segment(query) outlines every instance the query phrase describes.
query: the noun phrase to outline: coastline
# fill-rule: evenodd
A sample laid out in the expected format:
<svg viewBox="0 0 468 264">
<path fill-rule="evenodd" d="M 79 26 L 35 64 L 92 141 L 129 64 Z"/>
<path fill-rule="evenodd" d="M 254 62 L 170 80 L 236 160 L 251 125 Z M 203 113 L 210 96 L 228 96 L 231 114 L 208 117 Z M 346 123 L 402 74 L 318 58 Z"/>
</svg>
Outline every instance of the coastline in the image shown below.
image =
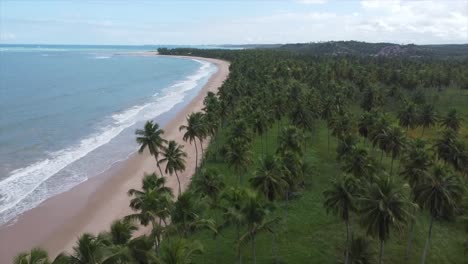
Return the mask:
<svg viewBox="0 0 468 264">
<path fill-rule="evenodd" d="M 140 188 L 142 176 L 146 173 L 151 173 L 157 170 L 153 157 L 146 152 L 142 154 L 133 154 L 126 160 L 116 163 L 111 169 L 100 175 L 80 184 L 68 191 L 53 197 L 45 201 L 38 206 L 20 215 L 14 223 L 0 227 L 0 263 L 9 263 L 15 255 L 22 251 L 37 247 L 41 247 L 48 251 L 51 258 L 63 251 L 70 251 L 79 235 L 85 232 L 96 234 L 107 229 L 113 221 L 131 213 L 127 191 L 131 188 Z M 216 91 L 228 77 L 229 71 L 229 62 L 220 60 L 196 57 L 172 56 L 176 57 L 202 60 L 214 63 L 218 69 L 198 93 L 195 98 L 173 116 L 169 122 L 163 127 L 165 131 L 164 137 L 168 140 L 174 140 L 180 144 L 184 145 L 184 151 L 187 152 L 186 169 L 180 176 L 182 188 L 186 188 L 195 169 L 195 147 L 183 141 L 179 126 L 185 123 L 186 116 L 192 112 L 201 110 L 203 106 L 203 99 L 208 91 Z M 177 181 L 175 177 L 167 176 L 167 185 L 177 191 Z M 146 230 L 140 229 L 137 233 L 142 233 Z M 205 146 L 209 143 L 205 142 Z"/>
</svg>

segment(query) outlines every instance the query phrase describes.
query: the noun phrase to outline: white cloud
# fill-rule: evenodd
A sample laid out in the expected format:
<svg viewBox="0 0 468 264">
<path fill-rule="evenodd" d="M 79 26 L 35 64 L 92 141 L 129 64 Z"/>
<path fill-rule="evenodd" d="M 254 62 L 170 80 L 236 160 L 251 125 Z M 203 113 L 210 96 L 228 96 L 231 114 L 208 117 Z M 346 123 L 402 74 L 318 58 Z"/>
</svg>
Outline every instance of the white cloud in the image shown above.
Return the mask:
<svg viewBox="0 0 468 264">
<path fill-rule="evenodd" d="M 327 0 L 297 0 L 296 2 L 300 3 L 301 4 L 323 4 L 327 2 Z"/>
<path fill-rule="evenodd" d="M 13 41 L 17 38 L 15 34 L 7 32 L 0 32 L 0 41 L 2 42 L 6 42 Z"/>
</svg>

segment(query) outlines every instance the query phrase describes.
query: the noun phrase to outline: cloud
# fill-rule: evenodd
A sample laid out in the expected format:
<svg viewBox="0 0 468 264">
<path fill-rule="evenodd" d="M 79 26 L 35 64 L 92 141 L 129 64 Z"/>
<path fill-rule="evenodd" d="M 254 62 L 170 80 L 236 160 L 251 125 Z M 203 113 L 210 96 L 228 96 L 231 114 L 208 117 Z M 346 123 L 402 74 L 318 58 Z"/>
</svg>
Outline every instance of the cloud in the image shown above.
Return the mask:
<svg viewBox="0 0 468 264">
<path fill-rule="evenodd" d="M 7 32 L 0 32 L 0 41 L 5 42 L 13 41 L 17 38 L 15 34 Z"/>
<path fill-rule="evenodd" d="M 326 0 L 298 0 L 295 2 L 302 4 L 324 4 L 328 1 Z"/>
</svg>

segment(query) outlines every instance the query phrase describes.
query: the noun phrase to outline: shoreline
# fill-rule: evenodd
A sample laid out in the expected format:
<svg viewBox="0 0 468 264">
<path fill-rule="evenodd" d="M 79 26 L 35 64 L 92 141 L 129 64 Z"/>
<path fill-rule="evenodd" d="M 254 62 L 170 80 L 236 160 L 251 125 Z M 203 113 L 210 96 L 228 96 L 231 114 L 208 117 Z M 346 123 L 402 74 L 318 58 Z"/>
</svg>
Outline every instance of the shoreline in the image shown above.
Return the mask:
<svg viewBox="0 0 468 264">
<path fill-rule="evenodd" d="M 96 234 L 107 229 L 113 221 L 131 213 L 127 191 L 131 188 L 140 189 L 143 174 L 157 171 L 154 159 L 146 152 L 142 154 L 134 153 L 128 159 L 115 163 L 109 170 L 78 185 L 66 192 L 57 195 L 46 200 L 36 207 L 19 215 L 14 223 L 0 226 L 0 263 L 9 263 L 19 252 L 36 247 L 41 247 L 49 252 L 50 257 L 54 257 L 62 251 L 70 251 L 79 235 L 85 232 Z M 175 57 L 207 61 L 216 65 L 218 70 L 212 74 L 207 82 L 193 99 L 172 117 L 163 128 L 165 132 L 163 136 L 168 140 L 174 140 L 178 143 L 184 145 L 184 150 L 188 156 L 186 160 L 186 170 L 179 175 L 183 189 L 187 188 L 195 168 L 195 147 L 183 141 L 179 126 L 185 123 L 187 114 L 202 110 L 204 97 L 208 91 L 216 91 L 229 76 L 229 62 L 215 59 L 181 56 L 170 56 Z M 167 185 L 177 191 L 177 181 L 175 176 L 167 176 Z M 144 233 L 144 229 L 140 228 L 137 234 Z M 152 53 L 152 56 L 163 56 Z M 150 56 L 149 53 L 142 56 Z M 208 141 L 203 144 L 206 147 Z"/>
</svg>

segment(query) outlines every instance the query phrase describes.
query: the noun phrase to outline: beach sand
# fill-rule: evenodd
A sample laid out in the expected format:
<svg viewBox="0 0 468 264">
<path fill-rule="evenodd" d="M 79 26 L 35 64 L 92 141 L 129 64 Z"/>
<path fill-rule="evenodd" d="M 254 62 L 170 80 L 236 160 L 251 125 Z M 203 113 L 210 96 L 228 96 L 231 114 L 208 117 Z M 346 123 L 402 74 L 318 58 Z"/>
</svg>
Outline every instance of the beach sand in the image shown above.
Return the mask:
<svg viewBox="0 0 468 264">
<path fill-rule="evenodd" d="M 36 247 L 40 247 L 48 251 L 51 258 L 63 251 L 70 252 L 78 236 L 84 232 L 97 233 L 108 229 L 113 220 L 119 219 L 131 213 L 127 191 L 132 188 L 140 189 L 143 174 L 157 171 L 154 158 L 146 152 L 140 155 L 136 154 L 132 155 L 126 160 L 115 164 L 111 169 L 100 175 L 96 176 L 66 192 L 53 197 L 45 201 L 37 207 L 20 215 L 15 223 L 0 227 L 0 264 L 12 263 L 12 258 L 20 252 Z M 179 132 L 179 126 L 186 123 L 186 118 L 191 112 L 200 111 L 203 106 L 203 99 L 208 91 L 216 91 L 229 75 L 229 63 L 225 61 L 204 58 L 188 57 L 208 61 L 217 65 L 218 71 L 211 76 L 207 83 L 190 103 L 180 111 L 163 127 L 165 131 L 164 138 L 168 140 L 174 140 L 180 144 L 184 145 L 184 150 L 188 156 L 186 160 L 186 171 L 179 174 L 183 190 L 187 187 L 195 169 L 195 147 L 182 139 L 183 132 Z M 175 196 L 177 194 L 178 184 L 175 176 L 167 176 L 167 186 L 173 188 Z M 143 227 L 138 233 L 146 232 Z"/>
</svg>

